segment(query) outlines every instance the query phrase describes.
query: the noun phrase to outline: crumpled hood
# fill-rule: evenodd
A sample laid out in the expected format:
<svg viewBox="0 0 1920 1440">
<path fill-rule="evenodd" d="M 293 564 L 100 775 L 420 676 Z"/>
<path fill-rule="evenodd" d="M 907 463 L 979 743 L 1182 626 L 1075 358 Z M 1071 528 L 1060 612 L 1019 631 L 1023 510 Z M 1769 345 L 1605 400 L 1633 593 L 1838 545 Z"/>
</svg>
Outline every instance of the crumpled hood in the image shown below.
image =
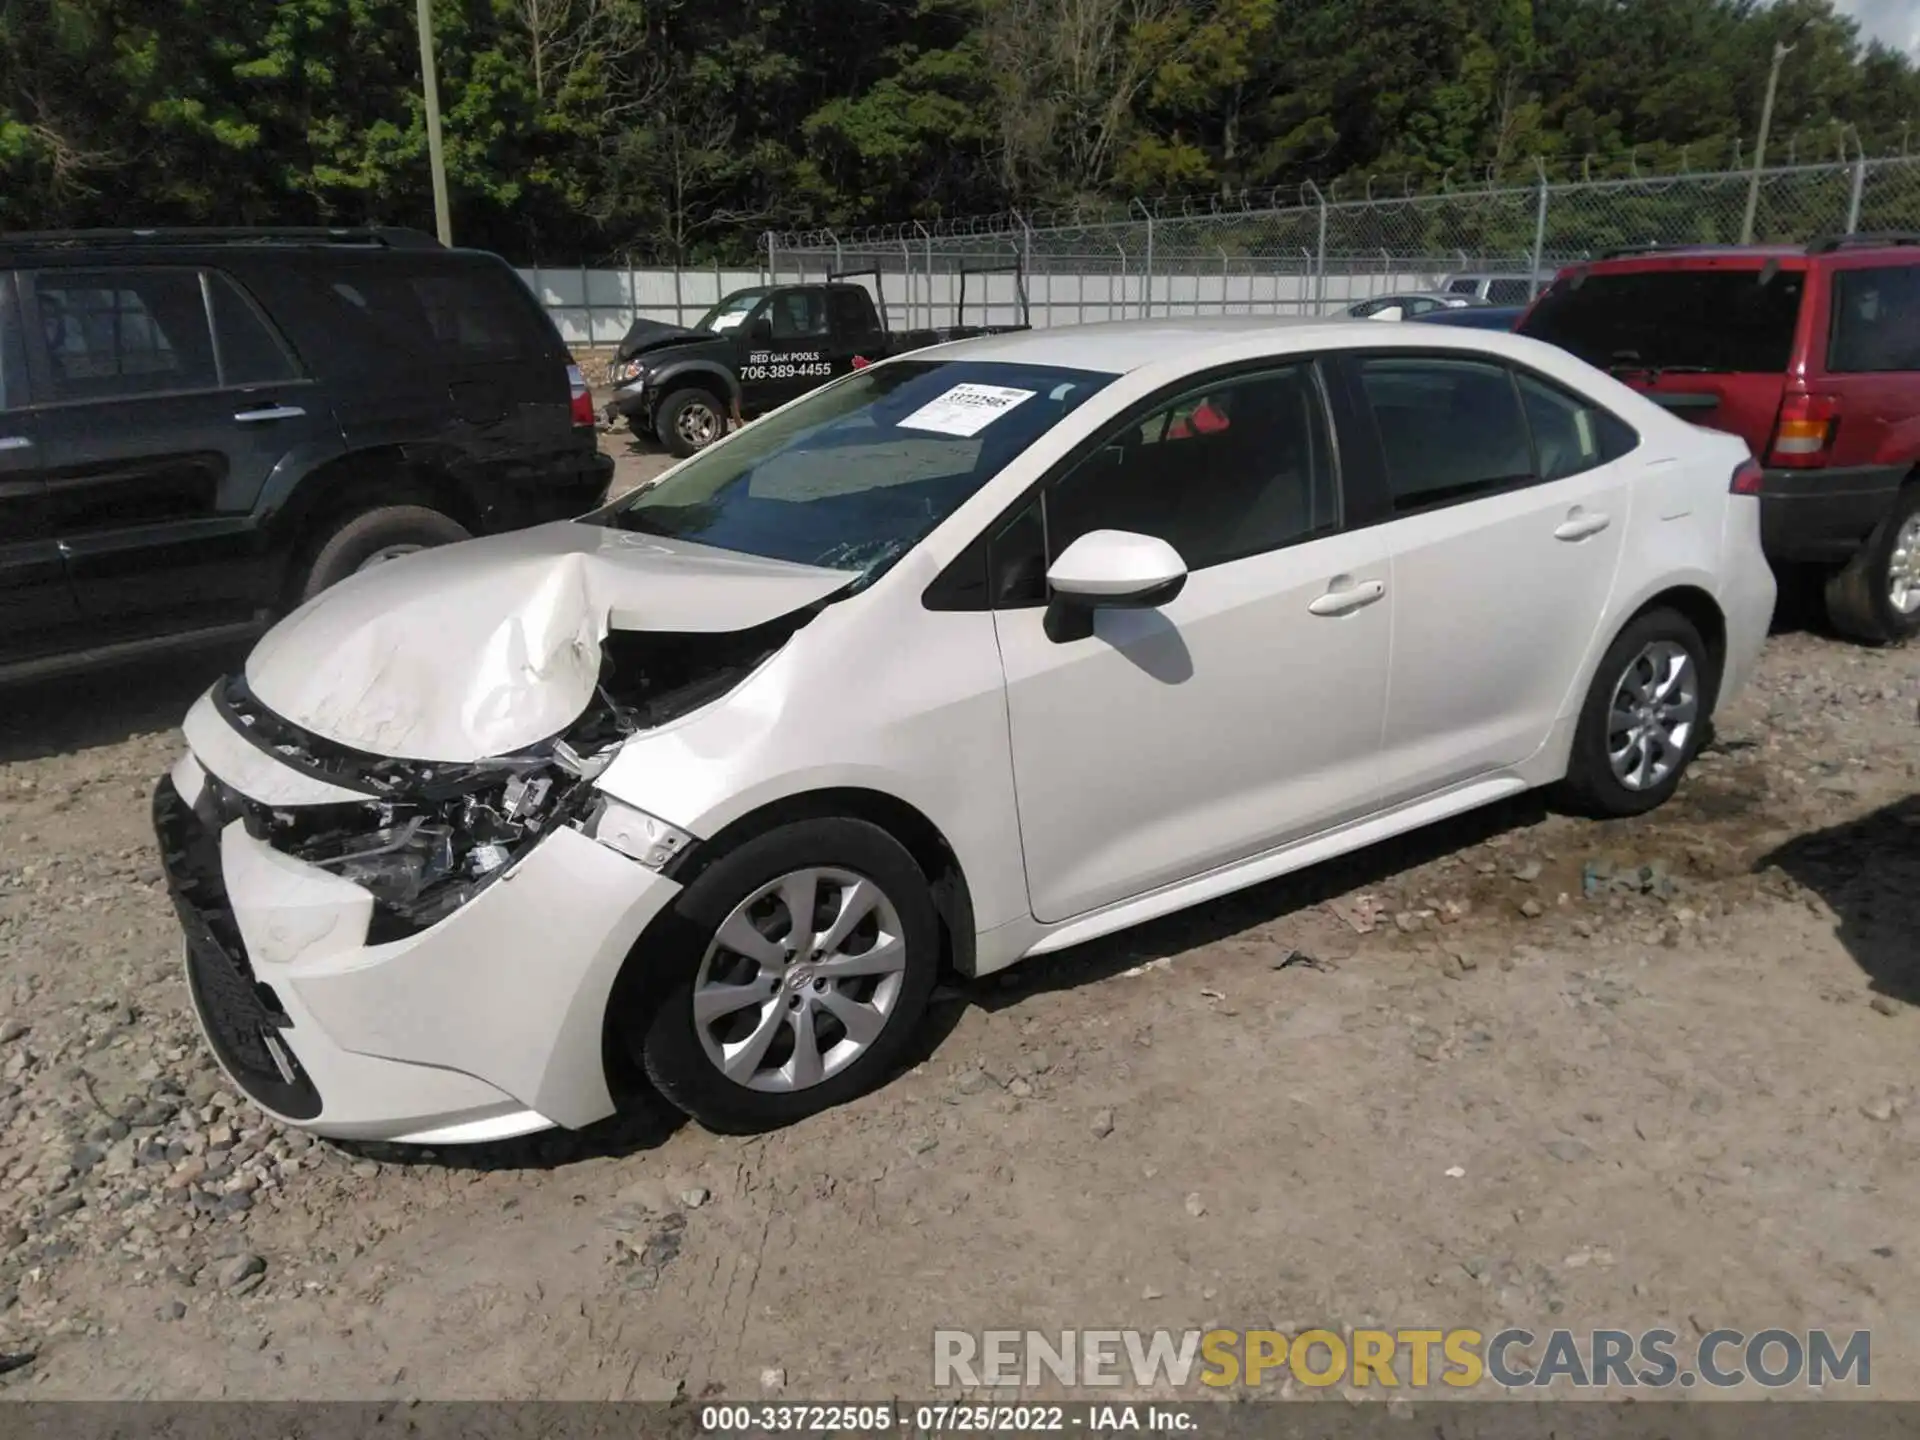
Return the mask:
<svg viewBox="0 0 1920 1440">
<path fill-rule="evenodd" d="M 712 332 L 641 318 L 633 321 L 617 349 L 615 359 L 626 360 L 647 351 L 670 345 L 712 340 L 717 338 Z"/>
<path fill-rule="evenodd" d="M 856 574 L 768 559 L 585 523 L 565 521 L 409 555 L 348 578 L 290 613 L 259 642 L 244 667 L 249 688 L 268 709 L 314 734 L 364 752 L 404 759 L 468 762 L 516 750 L 559 733 L 581 715 L 594 695 L 601 668 L 601 642 L 610 630 L 723 633 L 750 628 L 798 610 L 850 583 Z"/>
</svg>

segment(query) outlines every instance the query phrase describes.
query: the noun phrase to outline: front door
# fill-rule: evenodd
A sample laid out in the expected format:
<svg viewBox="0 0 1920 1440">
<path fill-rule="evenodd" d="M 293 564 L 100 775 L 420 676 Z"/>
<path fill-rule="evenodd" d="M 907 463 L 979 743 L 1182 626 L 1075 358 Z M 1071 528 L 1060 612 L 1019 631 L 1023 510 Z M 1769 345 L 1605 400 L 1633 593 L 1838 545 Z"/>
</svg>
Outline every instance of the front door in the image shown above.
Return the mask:
<svg viewBox="0 0 1920 1440">
<path fill-rule="evenodd" d="M 820 386 L 832 374 L 830 325 L 826 286 L 795 286 L 774 291 L 759 319 L 766 321 L 765 338 L 754 339 L 748 365 L 742 371 L 743 389 L 750 399 L 749 409 L 763 413 Z"/>
<path fill-rule="evenodd" d="M 1546 741 L 1593 644 L 1621 559 L 1632 491 L 1623 457 L 1637 442 L 1632 432 L 1608 412 L 1532 375 L 1485 359 L 1382 353 L 1345 362 L 1379 441 L 1396 516 L 1384 528 L 1391 550 L 1395 632 L 1382 770 L 1390 803 L 1408 800 L 1525 760 Z"/>
<path fill-rule="evenodd" d="M 29 351 L 36 391 L 47 401 L 38 411 L 48 486 L 49 524 L 65 555 L 76 601 L 87 618 L 122 633 L 167 632 L 244 620 L 273 603 L 271 561 L 256 530 L 253 510 L 268 476 L 284 460 L 325 442 L 331 414 L 258 308 L 226 275 L 185 266 L 99 271 L 46 269 L 24 277 Z"/>
<path fill-rule="evenodd" d="M 1385 542 L 1378 528 L 1342 530 L 1340 492 L 1320 380 L 1311 362 L 1231 374 L 1135 413 L 1050 488 L 995 544 L 996 626 L 1006 677 L 1019 818 L 1033 914 L 1052 923 L 1160 888 L 1362 815 L 1371 808 L 1385 703 L 1390 629 Z M 1184 557 L 1190 575 L 1178 596 L 1158 609 L 1097 611 L 1091 637 L 1055 642 L 1045 632 L 1044 566 L 1076 538 L 1098 528 L 1162 537 Z"/>
</svg>

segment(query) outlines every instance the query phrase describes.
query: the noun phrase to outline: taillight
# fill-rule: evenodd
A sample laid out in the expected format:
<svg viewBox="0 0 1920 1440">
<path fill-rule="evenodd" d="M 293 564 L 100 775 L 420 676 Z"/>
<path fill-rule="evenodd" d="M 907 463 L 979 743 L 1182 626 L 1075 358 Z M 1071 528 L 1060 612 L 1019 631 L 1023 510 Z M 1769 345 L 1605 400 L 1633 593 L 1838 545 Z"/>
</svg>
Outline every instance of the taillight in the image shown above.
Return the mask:
<svg viewBox="0 0 1920 1440">
<path fill-rule="evenodd" d="M 1743 495 L 1757 495 L 1761 493 L 1764 479 L 1764 472 L 1758 462 L 1748 459 L 1735 469 L 1732 476 L 1730 488 L 1732 493 Z"/>
<path fill-rule="evenodd" d="M 577 426 L 592 426 L 596 423 L 591 393 L 578 364 L 570 364 L 567 369 L 571 395 L 571 413 L 573 423 Z"/>
<path fill-rule="evenodd" d="M 1838 405 L 1833 396 L 1788 393 L 1782 403 L 1769 458 L 1777 466 L 1807 468 L 1823 466 L 1827 461 L 1838 425 Z"/>
</svg>

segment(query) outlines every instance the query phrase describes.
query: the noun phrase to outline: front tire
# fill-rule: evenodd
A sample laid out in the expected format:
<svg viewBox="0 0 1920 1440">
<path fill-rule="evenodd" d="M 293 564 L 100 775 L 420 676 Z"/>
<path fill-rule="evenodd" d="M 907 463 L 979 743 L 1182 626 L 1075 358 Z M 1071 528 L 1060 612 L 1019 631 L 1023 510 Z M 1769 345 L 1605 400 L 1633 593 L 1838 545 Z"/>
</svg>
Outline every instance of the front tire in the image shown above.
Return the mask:
<svg viewBox="0 0 1920 1440">
<path fill-rule="evenodd" d="M 716 1132 L 750 1133 L 784 1126 L 867 1093 L 888 1078 L 910 1045 L 937 976 L 940 933 L 928 879 L 908 852 L 885 831 L 862 820 L 831 818 L 796 822 L 755 837 L 717 861 L 686 888 L 658 935 L 664 953 L 642 958 L 651 973 L 638 1057 L 654 1087 L 673 1105 Z"/>
<path fill-rule="evenodd" d="M 1562 792 L 1575 809 L 1601 819 L 1645 814 L 1669 799 L 1702 742 L 1718 681 L 1717 668 L 1697 628 L 1679 612 L 1661 607 L 1639 615 L 1624 628 L 1602 658 L 1581 711 Z"/>
<path fill-rule="evenodd" d="M 655 419 L 656 438 L 675 457 L 686 458 L 711 445 L 726 433 L 725 408 L 716 396 L 704 389 L 688 388 L 670 393 L 660 406 Z"/>
<path fill-rule="evenodd" d="M 1835 629 L 1852 639 L 1876 645 L 1909 639 L 1920 632 L 1920 483 L 1909 483 L 1900 493 L 1894 506 L 1848 563 L 1828 579 L 1825 594 L 1828 617 Z"/>
</svg>

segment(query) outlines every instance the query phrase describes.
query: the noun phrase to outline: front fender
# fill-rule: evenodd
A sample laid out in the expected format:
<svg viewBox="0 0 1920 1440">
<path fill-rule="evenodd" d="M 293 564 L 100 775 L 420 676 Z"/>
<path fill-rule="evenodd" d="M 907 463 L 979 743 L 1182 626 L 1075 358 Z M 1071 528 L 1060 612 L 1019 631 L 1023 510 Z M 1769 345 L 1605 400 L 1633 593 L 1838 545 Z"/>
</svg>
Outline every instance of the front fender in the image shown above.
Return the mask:
<svg viewBox="0 0 1920 1440">
<path fill-rule="evenodd" d="M 738 378 L 729 368 L 709 360 L 688 359 L 670 363 L 650 372 L 649 390 L 657 397 L 691 380 L 706 382 L 718 388 L 731 405 L 736 406 L 741 402 L 742 392 Z"/>
</svg>

